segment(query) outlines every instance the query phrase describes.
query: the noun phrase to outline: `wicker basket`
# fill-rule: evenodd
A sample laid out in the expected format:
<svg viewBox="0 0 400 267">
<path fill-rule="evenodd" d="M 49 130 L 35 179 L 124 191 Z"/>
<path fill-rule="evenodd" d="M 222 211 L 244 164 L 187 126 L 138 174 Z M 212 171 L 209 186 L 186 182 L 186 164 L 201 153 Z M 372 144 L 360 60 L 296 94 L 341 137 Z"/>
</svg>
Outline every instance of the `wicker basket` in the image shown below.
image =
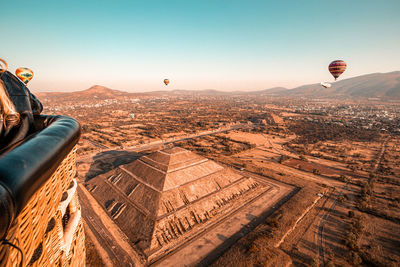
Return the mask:
<svg viewBox="0 0 400 267">
<path fill-rule="evenodd" d="M 17 249 L 10 246 L 4 245 L 0 247 L 0 266 L 18 266 L 23 260 L 23 266 L 85 266 L 85 254 L 84 235 L 82 223 L 80 219 L 80 208 L 76 190 L 76 182 L 74 178 L 76 174 L 76 149 L 73 149 L 61 163 L 53 174 L 46 182 L 32 197 L 16 219 L 13 224 L 7 235 L 7 239 L 22 250 L 23 257 Z M 66 244 L 65 229 L 71 229 L 69 217 L 74 217 L 73 238 L 69 238 L 72 244 Z"/>
</svg>

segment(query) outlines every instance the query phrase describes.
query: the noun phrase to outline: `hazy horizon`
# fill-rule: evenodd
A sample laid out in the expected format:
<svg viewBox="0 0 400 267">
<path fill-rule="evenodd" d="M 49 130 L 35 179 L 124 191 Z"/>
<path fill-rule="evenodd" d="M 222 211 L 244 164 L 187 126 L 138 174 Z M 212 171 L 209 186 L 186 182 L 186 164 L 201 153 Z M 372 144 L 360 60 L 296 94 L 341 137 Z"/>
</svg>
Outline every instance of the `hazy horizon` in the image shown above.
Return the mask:
<svg viewBox="0 0 400 267">
<path fill-rule="evenodd" d="M 398 51 L 400 20 L 397 11 L 400 7 L 400 1 L 338 1 L 334 3 L 311 1 L 304 2 L 288 1 L 273 3 L 262 1 L 210 1 L 194 2 L 174 1 L 167 3 L 163 1 L 142 2 L 130 1 L 97 1 L 58 3 L 47 0 L 25 8 L 18 3 L 3 4 L 1 22 L 7 26 L 2 28 L 2 51 L 0 57 L 8 61 L 10 71 L 14 72 L 17 67 L 29 67 L 36 73 L 29 86 L 34 92 L 63 91 L 77 91 L 84 90 L 96 84 L 114 89 L 131 92 L 142 92 L 181 89 L 193 90 L 248 91 L 260 90 L 276 87 L 294 88 L 298 86 L 334 80 L 328 71 L 328 64 L 334 59 L 344 59 L 349 67 L 340 79 L 378 72 L 385 73 L 399 70 L 400 55 Z M 167 88 L 162 82 L 164 78 L 169 78 L 171 82 Z"/>
<path fill-rule="evenodd" d="M 105 86 L 100 84 L 94 84 L 86 88 L 79 89 L 75 90 L 64 90 L 66 91 L 58 90 L 46 90 L 48 91 L 43 90 L 41 91 L 33 90 L 33 92 L 38 93 L 47 93 L 52 92 L 65 93 L 78 92 L 90 89 L 96 86 L 104 87 L 112 90 L 116 90 L 129 93 L 148 93 L 162 91 L 177 91 L 181 90 L 186 91 L 206 91 L 208 90 L 222 92 L 254 92 L 272 89 L 279 88 L 283 88 L 289 90 L 296 89 L 300 87 L 307 86 L 317 85 L 320 83 L 313 83 L 311 84 L 304 84 L 294 87 L 290 88 L 279 86 L 249 90 L 244 89 L 232 90 L 220 90 L 213 88 L 193 89 L 177 88 L 173 88 L 166 86 L 158 90 L 139 90 L 131 91 L 118 88 L 114 88 Z M 384 73 L 371 73 L 365 74 L 358 76 L 353 77 L 349 77 L 343 80 L 365 76 L 377 74 L 388 74 L 393 73 L 400 72 L 400 70 L 393 71 Z M 337 82 L 343 81 L 342 80 L 329 82 L 333 85 Z"/>
</svg>

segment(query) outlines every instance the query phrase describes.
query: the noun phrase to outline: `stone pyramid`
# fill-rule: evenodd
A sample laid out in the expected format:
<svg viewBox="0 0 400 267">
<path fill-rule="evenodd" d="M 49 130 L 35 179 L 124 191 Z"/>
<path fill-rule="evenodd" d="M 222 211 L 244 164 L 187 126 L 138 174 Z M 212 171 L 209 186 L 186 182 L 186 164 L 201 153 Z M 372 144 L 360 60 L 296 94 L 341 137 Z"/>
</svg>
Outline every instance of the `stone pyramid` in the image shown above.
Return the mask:
<svg viewBox="0 0 400 267">
<path fill-rule="evenodd" d="M 249 177 L 244 176 L 203 157 L 182 148 L 175 147 L 158 151 L 149 155 L 143 156 L 131 163 L 121 166 L 107 173 L 98 176 L 88 182 L 87 187 L 92 194 L 129 238 L 132 243 L 143 252 L 150 261 L 166 252 L 171 251 L 189 239 L 194 237 L 203 231 L 264 192 L 263 186 Z"/>
</svg>

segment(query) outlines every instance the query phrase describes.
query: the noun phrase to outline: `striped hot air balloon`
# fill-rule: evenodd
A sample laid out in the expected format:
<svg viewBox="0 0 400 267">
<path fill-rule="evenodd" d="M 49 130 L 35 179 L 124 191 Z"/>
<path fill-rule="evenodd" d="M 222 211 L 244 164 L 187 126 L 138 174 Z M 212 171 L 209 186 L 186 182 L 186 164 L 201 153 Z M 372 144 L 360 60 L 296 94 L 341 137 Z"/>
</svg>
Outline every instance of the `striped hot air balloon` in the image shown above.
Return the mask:
<svg viewBox="0 0 400 267">
<path fill-rule="evenodd" d="M 164 84 L 167 86 L 169 83 L 170 82 L 169 79 L 164 79 Z"/>
<path fill-rule="evenodd" d="M 4 60 L 0 58 L 0 74 L 4 73 L 6 71 L 8 67 L 7 62 Z"/>
<path fill-rule="evenodd" d="M 26 84 L 33 78 L 33 71 L 28 68 L 18 68 L 16 71 L 16 75 L 20 80 Z"/>
<path fill-rule="evenodd" d="M 329 70 L 331 74 L 332 74 L 335 79 L 335 80 L 345 71 L 347 66 L 345 62 L 342 60 L 335 60 L 329 64 Z"/>
</svg>

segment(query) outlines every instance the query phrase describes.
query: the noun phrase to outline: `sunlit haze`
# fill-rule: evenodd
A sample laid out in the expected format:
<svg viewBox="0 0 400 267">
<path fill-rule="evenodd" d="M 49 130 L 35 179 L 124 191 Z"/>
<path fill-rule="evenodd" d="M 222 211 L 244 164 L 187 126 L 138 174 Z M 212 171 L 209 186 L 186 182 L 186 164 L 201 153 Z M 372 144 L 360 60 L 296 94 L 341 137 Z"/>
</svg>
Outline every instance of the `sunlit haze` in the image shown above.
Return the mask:
<svg viewBox="0 0 400 267">
<path fill-rule="evenodd" d="M 0 21 L 1 44 L 0 57 L 8 61 L 10 70 L 14 72 L 17 67 L 28 67 L 34 70 L 35 76 L 30 84 L 32 91 L 69 91 L 84 90 L 95 84 L 103 85 L 110 88 L 134 92 L 166 89 L 162 82 L 164 78 L 169 78 L 171 82 L 167 89 L 260 90 L 280 86 L 291 88 L 305 84 L 333 80 L 327 69 L 331 60 L 342 59 L 349 65 L 342 79 L 370 73 L 400 70 L 400 55 L 399 51 L 400 37 L 400 1 L 264 1 L 165 1 L 35 1 L 31 2 L 9 1 L 2 3 Z"/>
</svg>

